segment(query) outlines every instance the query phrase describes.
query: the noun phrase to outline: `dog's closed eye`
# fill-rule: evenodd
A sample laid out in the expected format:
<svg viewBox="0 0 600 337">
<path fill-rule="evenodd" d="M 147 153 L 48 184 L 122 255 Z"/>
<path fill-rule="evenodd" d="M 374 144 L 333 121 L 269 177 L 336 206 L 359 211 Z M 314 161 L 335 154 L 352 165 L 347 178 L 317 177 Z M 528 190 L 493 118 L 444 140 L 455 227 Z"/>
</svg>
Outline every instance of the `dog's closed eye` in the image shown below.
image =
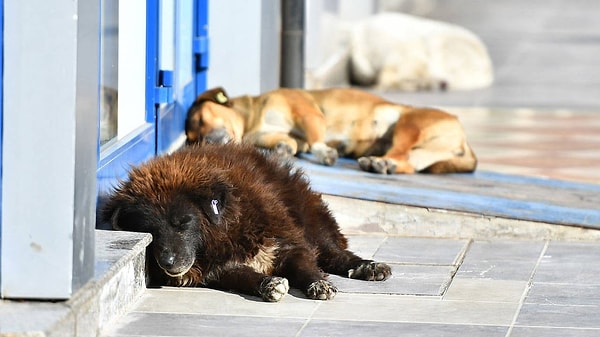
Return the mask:
<svg viewBox="0 0 600 337">
<path fill-rule="evenodd" d="M 195 221 L 194 217 L 189 214 L 185 214 L 175 220 L 174 224 L 176 227 L 184 229 L 190 227 Z"/>
</svg>

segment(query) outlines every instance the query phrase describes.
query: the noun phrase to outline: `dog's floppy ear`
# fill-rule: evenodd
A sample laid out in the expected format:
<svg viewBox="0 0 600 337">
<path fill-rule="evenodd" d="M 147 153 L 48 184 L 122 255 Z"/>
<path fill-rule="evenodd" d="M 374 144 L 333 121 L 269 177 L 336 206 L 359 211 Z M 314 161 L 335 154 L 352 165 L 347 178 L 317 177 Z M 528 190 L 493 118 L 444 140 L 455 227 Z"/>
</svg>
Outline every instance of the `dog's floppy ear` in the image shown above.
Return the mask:
<svg viewBox="0 0 600 337">
<path fill-rule="evenodd" d="M 101 213 L 101 221 L 106 224 L 108 224 L 115 230 L 128 230 L 131 228 L 135 228 L 142 231 L 147 228 L 142 220 L 145 218 L 141 212 L 133 207 L 126 198 L 115 197 L 104 204 Z"/>
<path fill-rule="evenodd" d="M 223 87 L 217 87 L 208 90 L 200 94 L 195 100 L 194 104 L 199 105 L 207 101 L 208 101 L 223 105 L 230 107 L 231 103 L 227 94 Z"/>
<path fill-rule="evenodd" d="M 232 187 L 221 181 L 218 181 L 213 183 L 199 195 L 196 195 L 195 200 L 197 204 L 205 214 L 211 223 L 215 225 L 220 225 L 222 222 L 224 213 L 231 198 L 231 189 Z"/>
</svg>

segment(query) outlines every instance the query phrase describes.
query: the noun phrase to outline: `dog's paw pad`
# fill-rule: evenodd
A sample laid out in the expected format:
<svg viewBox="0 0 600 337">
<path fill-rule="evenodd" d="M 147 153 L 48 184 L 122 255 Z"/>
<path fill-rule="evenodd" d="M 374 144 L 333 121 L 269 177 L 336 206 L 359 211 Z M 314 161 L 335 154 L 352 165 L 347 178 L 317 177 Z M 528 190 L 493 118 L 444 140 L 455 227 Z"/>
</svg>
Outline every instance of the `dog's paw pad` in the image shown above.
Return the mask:
<svg viewBox="0 0 600 337">
<path fill-rule="evenodd" d="M 312 146 L 310 151 L 314 154 L 318 161 L 320 163 L 324 165 L 331 166 L 335 165 L 338 159 L 339 155 L 337 150 L 328 146 L 323 143 L 314 143 Z"/>
<path fill-rule="evenodd" d="M 326 280 L 320 280 L 314 282 L 310 284 L 307 290 L 307 297 L 311 299 L 320 300 L 329 300 L 335 297 L 338 290 L 333 284 Z"/>
<path fill-rule="evenodd" d="M 283 158 L 287 158 L 291 157 L 295 155 L 295 150 L 288 144 L 284 142 L 278 142 L 273 149 L 273 153 Z"/>
<path fill-rule="evenodd" d="M 370 281 L 383 281 L 389 278 L 392 274 L 390 266 L 384 263 L 376 262 L 368 260 L 363 262 L 355 268 L 348 271 L 348 277 L 354 279 L 358 279 Z"/>
<path fill-rule="evenodd" d="M 358 160 L 359 167 L 364 171 L 382 174 L 391 174 L 395 173 L 396 169 L 396 165 L 395 161 L 391 159 L 371 156 L 367 157 L 360 157 Z"/>
<path fill-rule="evenodd" d="M 261 296 L 264 301 L 273 302 L 278 302 L 288 293 L 289 289 L 289 284 L 287 278 L 277 277 L 266 277 L 262 282 L 260 286 L 259 292 Z"/>
<path fill-rule="evenodd" d="M 328 148 L 328 149 L 325 153 L 322 161 L 324 165 L 331 166 L 335 165 L 338 159 L 338 151 L 332 148 Z"/>
</svg>

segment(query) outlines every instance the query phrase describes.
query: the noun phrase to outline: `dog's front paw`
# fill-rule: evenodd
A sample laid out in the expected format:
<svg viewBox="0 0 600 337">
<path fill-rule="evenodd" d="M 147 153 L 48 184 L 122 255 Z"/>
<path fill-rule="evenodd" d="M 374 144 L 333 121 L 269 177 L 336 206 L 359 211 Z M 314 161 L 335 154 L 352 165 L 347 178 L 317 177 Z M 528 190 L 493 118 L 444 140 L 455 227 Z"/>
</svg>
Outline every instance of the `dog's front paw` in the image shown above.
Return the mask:
<svg viewBox="0 0 600 337">
<path fill-rule="evenodd" d="M 329 300 L 333 298 L 336 294 L 338 290 L 333 284 L 326 280 L 320 280 L 312 283 L 309 286 L 306 293 L 308 298 L 318 300 Z"/>
<path fill-rule="evenodd" d="M 289 284 L 287 278 L 277 277 L 267 277 L 261 282 L 259 292 L 263 300 L 269 302 L 278 302 L 288 293 L 289 289 Z"/>
<path fill-rule="evenodd" d="M 377 262 L 366 260 L 359 265 L 355 268 L 348 271 L 348 277 L 354 279 L 358 279 L 370 281 L 383 281 L 389 278 L 392 274 L 390 266 L 384 263 Z"/>
<path fill-rule="evenodd" d="M 288 144 L 284 142 L 278 142 L 273 149 L 273 153 L 280 157 L 285 158 L 289 158 L 294 156 L 296 151 L 293 147 Z"/>
<path fill-rule="evenodd" d="M 327 150 L 323 152 L 321 156 L 320 157 L 320 162 L 325 165 L 327 166 L 331 166 L 335 165 L 338 159 L 338 151 L 332 148 L 327 148 Z"/>
<path fill-rule="evenodd" d="M 396 164 L 394 160 L 390 159 L 372 156 L 367 157 L 360 157 L 358 160 L 359 167 L 364 171 L 382 174 L 392 174 L 396 172 Z"/>
<path fill-rule="evenodd" d="M 338 152 L 336 149 L 330 147 L 323 143 L 316 143 L 312 145 L 310 152 L 314 154 L 319 162 L 324 165 L 331 166 L 335 165 L 339 157 Z"/>
</svg>

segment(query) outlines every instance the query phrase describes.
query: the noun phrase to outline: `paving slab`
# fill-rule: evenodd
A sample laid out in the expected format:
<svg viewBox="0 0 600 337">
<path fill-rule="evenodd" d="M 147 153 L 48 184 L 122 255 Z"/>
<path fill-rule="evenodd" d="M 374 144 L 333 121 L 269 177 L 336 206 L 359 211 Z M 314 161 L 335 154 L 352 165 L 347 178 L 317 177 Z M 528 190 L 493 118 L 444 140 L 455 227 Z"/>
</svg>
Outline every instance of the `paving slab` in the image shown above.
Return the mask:
<svg viewBox="0 0 600 337">
<path fill-rule="evenodd" d="M 458 266 L 461 262 L 472 240 L 461 240 L 437 238 L 414 238 L 390 237 L 382 243 L 374 257 L 374 260 L 394 263 L 411 264 L 453 266 Z"/>
<path fill-rule="evenodd" d="M 447 300 L 478 301 L 487 302 L 504 302 L 517 303 L 521 302 L 530 285 L 529 280 L 503 280 L 484 278 L 476 278 L 454 277 L 451 286 L 445 294 L 443 298 Z"/>
<path fill-rule="evenodd" d="M 185 314 L 228 316 L 250 316 L 278 318 L 308 318 L 322 302 L 307 299 L 304 295 L 297 291 L 293 291 L 277 303 L 264 302 L 261 298 L 234 293 L 201 288 L 179 288 L 165 287 L 161 289 L 148 289 L 137 304 L 132 310 L 133 312 L 156 313 Z"/>
<path fill-rule="evenodd" d="M 536 280 L 540 282 L 547 282 L 580 285 L 584 284 L 591 285 L 600 285 L 600 281 L 597 276 L 600 275 L 600 263 L 598 263 L 600 256 L 600 245 L 591 243 L 563 242 L 551 242 L 541 260 L 540 265 L 536 273 Z"/>
<path fill-rule="evenodd" d="M 595 337 L 600 335 L 600 329 L 576 328 L 562 328 L 540 327 L 524 327 L 516 326 L 511 330 L 510 337 L 528 337 L 533 336 L 556 337 Z"/>
<path fill-rule="evenodd" d="M 392 270 L 392 277 L 384 282 L 371 282 L 359 281 L 341 277 L 336 275 L 331 275 L 329 278 L 336 286 L 340 292 L 347 293 L 381 294 L 400 295 L 433 296 L 442 296 L 451 282 L 457 268 L 456 266 L 442 266 L 410 264 L 399 264 L 389 263 Z"/>
<path fill-rule="evenodd" d="M 243 316 L 230 316 L 185 314 L 147 313 L 132 313 L 123 320 L 124 324 L 107 332 L 109 336 L 119 337 L 134 336 L 188 336 L 192 337 L 201 336 L 283 336 L 294 336 L 301 329 L 305 322 L 301 319 L 279 318 L 271 317 L 267 320 L 261 317 Z"/>
<path fill-rule="evenodd" d="M 468 325 L 456 324 L 430 324 L 390 322 L 341 321 L 320 320 L 311 320 L 302 330 L 298 336 L 307 337 L 316 336 L 320 337 L 325 336 L 333 337 L 338 336 L 342 337 L 349 336 L 393 336 L 428 337 L 432 336 L 441 337 L 459 336 L 480 337 L 500 337 L 506 335 L 507 327 L 499 326 Z"/>
<path fill-rule="evenodd" d="M 479 278 L 499 280 L 505 280 L 526 281 L 530 279 L 539 263 L 543 251 L 547 243 L 536 241 L 531 242 L 509 241 L 476 241 L 471 246 L 456 276 L 458 278 Z"/>
<path fill-rule="evenodd" d="M 506 302 L 482 302 L 442 300 L 428 297 L 395 296 L 366 294 L 350 294 L 342 293 L 337 295 L 335 300 L 322 303 L 312 316 L 313 319 L 388 322 L 402 322 L 448 324 L 481 325 L 495 325 L 510 326 L 519 304 Z"/>
<path fill-rule="evenodd" d="M 532 286 L 525 300 L 525 304 L 537 304 L 571 306 L 581 305 L 584 306 L 593 306 L 600 307 L 600 285 L 596 284 L 592 285 L 573 283 L 548 283 L 539 280 L 540 278 L 536 277 L 536 281 Z"/>
<path fill-rule="evenodd" d="M 591 313 L 598 312 L 599 306 L 579 305 L 568 306 L 566 305 L 537 304 L 529 304 L 525 303 L 521 309 L 515 324 L 521 326 L 547 327 L 566 328 L 587 328 L 600 329 L 600 321 L 597 316 Z"/>
</svg>

